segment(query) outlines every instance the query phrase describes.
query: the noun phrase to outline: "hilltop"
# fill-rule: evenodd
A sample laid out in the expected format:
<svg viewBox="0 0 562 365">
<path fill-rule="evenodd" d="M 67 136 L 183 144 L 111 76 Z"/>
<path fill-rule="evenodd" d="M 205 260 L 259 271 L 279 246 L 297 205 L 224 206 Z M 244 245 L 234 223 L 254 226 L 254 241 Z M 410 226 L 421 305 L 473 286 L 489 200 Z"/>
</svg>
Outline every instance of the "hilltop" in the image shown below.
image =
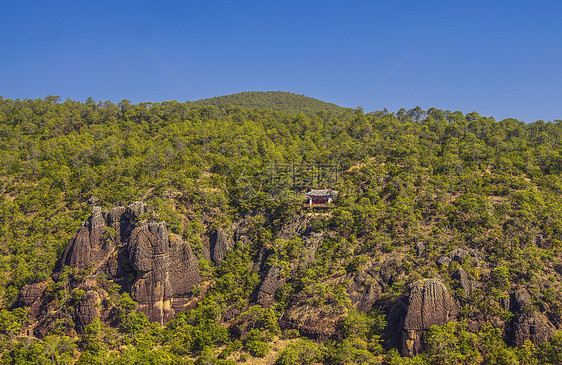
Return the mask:
<svg viewBox="0 0 562 365">
<path fill-rule="evenodd" d="M 346 108 L 310 97 L 289 92 L 281 91 L 249 91 L 239 93 L 198 100 L 193 103 L 200 105 L 214 105 L 229 104 L 249 108 L 253 108 L 279 110 L 290 113 L 296 113 L 301 112 L 305 114 L 314 114 L 321 111 L 326 111 L 340 114 L 346 111 Z"/>
</svg>

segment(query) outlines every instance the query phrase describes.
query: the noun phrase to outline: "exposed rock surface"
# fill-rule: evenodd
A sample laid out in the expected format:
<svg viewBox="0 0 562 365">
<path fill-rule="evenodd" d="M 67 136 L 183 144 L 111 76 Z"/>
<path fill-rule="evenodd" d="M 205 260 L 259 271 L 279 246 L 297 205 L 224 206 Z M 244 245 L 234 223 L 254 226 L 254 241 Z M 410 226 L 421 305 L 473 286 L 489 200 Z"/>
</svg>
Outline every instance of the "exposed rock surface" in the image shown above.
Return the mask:
<svg viewBox="0 0 562 365">
<path fill-rule="evenodd" d="M 464 291 L 465 296 L 467 296 L 471 295 L 473 288 L 473 284 L 469 278 L 467 273 L 464 269 L 460 268 L 459 267 L 455 273 L 454 272 L 453 278 L 457 279 L 459 281 L 461 289 Z"/>
<path fill-rule="evenodd" d="M 25 286 L 20 293 L 18 304 L 21 306 L 29 306 L 29 312 L 32 317 L 37 317 L 41 315 L 42 310 L 43 302 L 41 298 L 44 292 L 48 285 L 48 282 L 41 282 Z"/>
<path fill-rule="evenodd" d="M 25 286 L 22 290 L 20 294 L 20 301 L 22 305 L 27 306 L 31 305 L 34 302 L 42 295 L 44 291 L 47 286 L 47 282 L 41 282 Z"/>
<path fill-rule="evenodd" d="M 152 222 L 135 228 L 131 235 L 129 246 L 129 261 L 137 273 L 137 277 L 131 288 L 131 295 L 139 304 L 139 309 L 145 313 L 153 321 L 164 323 L 171 319 L 175 313 L 174 307 L 184 308 L 189 301 L 176 299 L 190 294 L 192 286 L 199 284 L 201 280 L 197 266 L 197 261 L 189 246 L 178 237 L 170 240 L 168 231 L 164 222 Z"/>
<path fill-rule="evenodd" d="M 85 293 L 82 297 L 77 306 L 75 316 L 77 329 L 81 332 L 83 332 L 86 326 L 94 319 L 100 316 L 99 310 L 100 304 L 100 298 L 97 292 L 92 290 Z"/>
<path fill-rule="evenodd" d="M 257 298 L 257 303 L 265 307 L 270 307 L 275 301 L 275 294 L 278 288 L 282 286 L 285 283 L 285 279 L 281 276 L 281 268 L 277 266 L 272 266 L 269 270 L 267 276 L 263 281 L 258 293 Z"/>
<path fill-rule="evenodd" d="M 210 237 L 210 257 L 213 262 L 218 265 L 223 261 L 229 248 L 229 244 L 227 236 L 222 228 L 218 228 Z"/>
<path fill-rule="evenodd" d="M 458 263 L 462 263 L 465 259 L 469 259 L 474 265 L 479 266 L 482 260 L 482 256 L 480 252 L 474 249 L 470 249 L 456 248 L 447 254 L 439 258 L 437 261 L 439 264 L 447 266 L 453 261 L 457 261 Z"/>
<path fill-rule="evenodd" d="M 79 231 L 71 240 L 62 257 L 59 273 L 54 275 L 57 279 L 65 267 L 88 269 L 91 276 L 91 281 L 67 289 L 72 290 L 78 288 L 85 291 L 74 310 L 73 315 L 77 330 L 82 331 L 95 317 L 106 318 L 111 308 L 105 308 L 100 304 L 109 294 L 95 284 L 96 278 L 100 275 L 120 285 L 123 291 L 129 292 L 133 300 L 139 302 L 138 309 L 146 314 L 151 321 L 163 323 L 171 319 L 176 312 L 193 307 L 197 299 L 191 293 L 192 288 L 201 282 L 197 260 L 189 245 L 181 240 L 178 236 L 170 235 L 164 222 L 139 222 L 138 218 L 146 211 L 143 202 L 136 202 L 126 207 L 119 207 L 103 212 L 100 207 L 93 207 L 92 214 L 82 225 Z M 46 307 L 52 298 L 47 298 L 43 292 L 47 284 L 41 283 L 26 287 L 21 293 L 20 302 L 33 308 L 31 316 L 41 324 L 36 326 L 49 329 L 56 316 L 52 310 L 50 315 Z M 45 333 L 36 331 L 36 335 L 41 336 Z"/>
<path fill-rule="evenodd" d="M 63 261 L 64 265 L 79 268 L 85 268 L 89 265 L 101 262 L 115 247 L 114 243 L 108 237 L 104 237 L 104 233 L 106 229 L 106 223 L 102 214 L 101 207 L 95 206 L 92 210 L 92 214 L 82 225 L 79 231 L 72 239 L 63 257 Z"/>
<path fill-rule="evenodd" d="M 382 294 L 382 288 L 376 277 L 369 272 L 360 272 L 354 276 L 347 291 L 352 305 L 359 311 L 369 311 Z"/>
<path fill-rule="evenodd" d="M 197 260 L 189 244 L 170 232 L 164 222 L 144 222 L 142 218 L 146 210 L 143 203 L 136 202 L 126 207 L 116 207 L 106 212 L 94 206 L 91 214 L 68 244 L 54 278 L 66 278 L 64 292 L 61 296 L 61 282 L 44 282 L 23 287 L 17 305 L 28 306 L 32 324 L 27 327 L 28 334 L 43 337 L 61 319 L 73 321 L 79 333 L 96 317 L 108 324 L 115 325 L 119 308 L 112 301 L 111 283 L 116 283 L 138 303 L 138 309 L 146 314 L 151 321 L 165 323 L 180 311 L 194 307 L 201 296 L 192 294 L 194 287 L 199 286 L 195 292 L 203 293 L 213 285 L 212 280 L 202 283 Z M 401 349 L 404 355 L 412 356 L 423 351 L 426 332 L 432 324 L 440 326 L 458 318 L 459 306 L 440 279 L 422 279 L 397 295 L 394 284 L 408 282 L 403 260 L 413 260 L 415 265 L 434 261 L 433 252 L 419 241 L 415 247 L 418 255 L 400 251 L 369 257 L 359 265 L 336 273 L 320 285 L 329 288 L 343 284 L 346 291 L 339 291 L 337 295 L 347 295 L 350 305 L 360 311 L 379 310 L 387 314 L 387 330 L 385 346 Z M 258 290 L 253 292 L 249 302 L 228 304 L 221 321 L 232 330 L 238 316 L 255 303 L 267 308 L 275 303 L 275 295 L 280 287 L 316 265 L 323 242 L 334 237 L 331 231 L 314 232 L 305 216 L 279 227 L 273 238 L 291 239 L 297 237 L 302 240 L 303 246 L 296 258 L 292 257 L 286 271 L 277 266 L 271 266 L 269 259 L 274 252 L 270 245 L 264 245 L 253 251 L 249 266 L 264 278 Z M 532 300 L 528 290 L 517 291 L 499 300 L 501 308 L 514 314 L 511 322 L 473 310 L 467 316 L 468 330 L 475 332 L 486 322 L 502 330 L 506 341 L 519 346 L 528 339 L 536 344 L 546 341 L 556 329 L 557 318 L 547 304 L 540 305 L 540 297 Z M 319 340 L 337 339 L 341 332 L 341 325 L 350 307 L 338 305 L 332 295 L 324 295 L 312 282 L 308 290 L 293 294 L 279 321 L 281 329 L 297 329 L 302 335 Z M 235 242 L 247 245 L 252 244 L 254 224 L 250 218 L 242 218 L 226 229 L 209 230 L 203 235 L 200 256 L 220 265 Z M 453 261 L 472 264 L 487 271 L 487 264 L 478 250 L 458 248 L 437 259 L 440 264 L 448 265 Z M 482 282 L 471 280 L 465 270 L 460 266 L 452 276 L 455 288 L 463 291 L 466 297 L 481 293 Z M 562 264 L 554 268 L 562 273 Z M 68 267 L 82 270 L 64 271 Z"/>
<path fill-rule="evenodd" d="M 537 311 L 531 304 L 531 298 L 526 289 L 520 289 L 514 293 L 512 301 L 512 310 L 515 314 L 513 321 L 513 343 L 518 346 L 522 346 L 525 340 L 530 340 L 535 344 L 539 344 L 548 340 L 556 330 L 556 328 L 545 315 Z"/>
<path fill-rule="evenodd" d="M 316 307 L 301 301 L 297 303 L 292 303 L 280 318 L 279 323 L 281 329 L 297 329 L 301 335 L 318 340 L 325 340 L 336 337 L 338 333 L 338 328 L 344 318 L 344 313 L 338 313 L 329 305 L 320 307 Z"/>
<path fill-rule="evenodd" d="M 403 346 L 403 354 L 411 356 L 420 352 L 423 344 L 423 337 L 424 331 L 428 330 L 430 326 L 435 325 L 441 326 L 452 320 L 456 319 L 459 311 L 458 306 L 453 299 L 445 285 L 439 279 L 431 279 L 427 280 L 420 280 L 413 284 L 410 294 L 406 316 L 404 321 Z"/>
</svg>

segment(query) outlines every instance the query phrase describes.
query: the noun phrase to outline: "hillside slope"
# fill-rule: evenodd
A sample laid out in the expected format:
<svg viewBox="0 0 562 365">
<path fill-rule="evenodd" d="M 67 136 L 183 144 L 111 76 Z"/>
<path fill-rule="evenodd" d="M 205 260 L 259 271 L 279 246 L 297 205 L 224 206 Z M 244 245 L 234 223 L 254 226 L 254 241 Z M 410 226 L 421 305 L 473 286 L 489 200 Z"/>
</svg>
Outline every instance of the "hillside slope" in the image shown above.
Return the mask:
<svg viewBox="0 0 562 365">
<path fill-rule="evenodd" d="M 213 105 L 230 104 L 249 108 L 270 109 L 284 111 L 290 113 L 294 113 L 301 112 L 307 114 L 313 114 L 322 111 L 326 111 L 340 114 L 346 111 L 347 109 L 332 103 L 325 102 L 317 99 L 289 92 L 279 91 L 250 91 L 198 100 L 193 103 L 199 105 Z"/>
<path fill-rule="evenodd" d="M 0 341 L 2 362 L 87 363 L 228 363 L 276 358 L 279 364 L 309 363 L 460 364 L 562 363 L 562 123 L 525 123 L 512 119 L 499 121 L 473 113 L 415 109 L 364 114 L 360 109 L 339 117 L 323 113 L 314 116 L 228 105 L 206 106 L 175 102 L 126 104 L 41 100 L 0 100 Z M 328 188 L 339 191 L 335 204 L 312 208 L 304 204 L 306 190 Z"/>
</svg>

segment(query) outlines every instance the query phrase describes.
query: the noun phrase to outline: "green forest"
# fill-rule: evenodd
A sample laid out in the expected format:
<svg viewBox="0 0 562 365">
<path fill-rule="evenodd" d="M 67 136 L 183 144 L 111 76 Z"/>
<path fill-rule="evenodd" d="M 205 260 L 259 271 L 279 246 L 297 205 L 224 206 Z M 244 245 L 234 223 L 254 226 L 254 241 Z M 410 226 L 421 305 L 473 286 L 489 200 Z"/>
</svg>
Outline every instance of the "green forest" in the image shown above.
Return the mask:
<svg viewBox="0 0 562 365">
<path fill-rule="evenodd" d="M 299 95 L 278 93 L 245 93 L 194 102 L 107 102 L 62 100 L 56 96 L 22 100 L 0 99 L 0 360 L 6 364 L 424 364 L 561 364 L 562 356 L 562 120 L 526 122 L 431 108 L 365 113 L 361 108 L 349 109 Z M 147 209 L 130 222 L 164 222 L 171 241 L 180 239 L 192 252 L 200 280 L 189 289 L 190 308 L 161 323 L 151 321 L 135 299 L 135 292 L 107 277 L 99 267 L 74 267 L 63 260 L 66 248 L 98 205 L 103 212 L 142 201 Z M 321 211 L 306 205 L 306 190 L 330 188 L 339 192 L 337 200 Z M 90 292 L 100 293 L 97 308 L 111 308 L 111 313 L 81 322 L 76 321 Z M 300 179 L 290 174 L 275 175 L 286 166 L 317 171 L 328 165 L 331 179 Z M 138 283 L 142 271 L 128 267 L 129 283 Z M 227 237 L 219 260 L 217 251 L 214 236 Z M 25 303 L 25 295 L 40 287 L 40 294 L 28 294 L 41 305 Z M 104 241 L 116 235 L 109 226 L 104 232 Z"/>
<path fill-rule="evenodd" d="M 250 91 L 198 100 L 192 103 L 199 105 L 208 106 L 212 105 L 217 106 L 224 104 L 228 104 L 240 106 L 247 108 L 270 109 L 293 113 L 301 112 L 308 115 L 320 112 L 344 113 L 346 109 L 335 104 L 326 102 L 302 95 L 281 91 Z"/>
</svg>

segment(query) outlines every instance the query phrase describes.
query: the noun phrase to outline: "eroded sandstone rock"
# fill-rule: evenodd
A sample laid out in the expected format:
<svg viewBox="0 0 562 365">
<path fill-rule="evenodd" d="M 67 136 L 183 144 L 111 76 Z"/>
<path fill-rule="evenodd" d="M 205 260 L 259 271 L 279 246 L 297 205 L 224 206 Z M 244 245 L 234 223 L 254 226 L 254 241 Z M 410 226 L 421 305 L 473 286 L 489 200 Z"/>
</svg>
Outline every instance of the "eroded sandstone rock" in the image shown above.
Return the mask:
<svg viewBox="0 0 562 365">
<path fill-rule="evenodd" d="M 227 236 L 222 228 L 218 228 L 212 235 L 210 238 L 210 257 L 213 262 L 218 265 L 223 261 L 229 248 L 229 244 Z"/>
<path fill-rule="evenodd" d="M 100 207 L 95 206 L 92 210 L 92 214 L 82 225 L 79 231 L 71 240 L 69 245 L 65 251 L 62 262 L 65 265 L 78 268 L 85 268 L 89 265 L 95 265 L 104 259 L 115 247 L 112 241 L 103 236 L 107 227 Z"/>
<path fill-rule="evenodd" d="M 129 246 L 129 261 L 138 275 L 131 288 L 131 297 L 139 303 L 139 309 L 145 313 L 151 321 L 159 322 L 163 324 L 172 318 L 174 314 L 174 301 L 181 296 L 189 295 L 192 287 L 200 283 L 201 279 L 197 265 L 197 261 L 189 246 L 177 236 L 170 240 L 168 231 L 164 222 L 152 222 L 135 228 L 131 234 Z"/>
<path fill-rule="evenodd" d="M 100 207 L 93 207 L 92 214 L 83 224 L 77 234 L 73 237 L 64 253 L 59 271 L 54 277 L 58 278 L 66 267 L 87 269 L 88 279 L 77 284 L 70 282 L 68 290 L 81 289 L 84 293 L 71 314 L 65 311 L 64 316 L 72 315 L 78 331 L 82 331 L 96 317 L 106 320 L 111 308 L 104 308 L 100 303 L 106 303 L 109 296 L 107 292 L 96 284 L 96 278 L 103 277 L 120 285 L 122 290 L 130 293 L 132 299 L 139 303 L 138 310 L 144 312 L 151 321 L 163 323 L 171 319 L 175 313 L 195 306 L 197 298 L 192 295 L 192 288 L 201 282 L 197 259 L 193 253 L 189 244 L 184 242 L 180 237 L 170 234 L 164 222 L 142 222 L 138 221 L 146 210 L 143 202 L 136 202 L 126 207 L 117 207 L 103 212 Z M 56 316 L 63 315 L 55 302 L 56 308 L 51 310 L 47 308 L 54 299 L 45 297 L 43 293 L 47 283 L 39 283 L 25 288 L 21 295 L 21 303 L 32 308 L 31 315 L 42 329 L 36 334 L 42 337 L 45 328 L 51 328 Z"/>
<path fill-rule="evenodd" d="M 20 294 L 19 300 L 21 304 L 25 306 L 29 306 L 39 298 L 43 293 L 48 284 L 47 282 L 41 282 L 33 284 L 24 286 Z"/>
<path fill-rule="evenodd" d="M 280 318 L 279 323 L 281 329 L 295 329 L 299 331 L 301 335 L 311 338 L 317 339 L 322 341 L 338 336 L 338 329 L 344 318 L 345 314 L 336 312 L 332 306 L 315 307 L 305 303 L 295 303 L 288 308 Z"/>
<path fill-rule="evenodd" d="M 554 334 L 557 329 L 544 314 L 539 312 L 532 306 L 531 297 L 528 291 L 524 289 L 519 289 L 514 293 L 512 303 L 512 310 L 515 314 L 513 321 L 513 343 L 520 347 L 526 340 L 530 340 L 537 345 L 547 341 Z"/>
<path fill-rule="evenodd" d="M 438 279 L 429 279 L 427 280 L 420 280 L 413 284 L 409 298 L 407 312 L 404 322 L 403 332 L 403 352 L 405 355 L 412 356 L 420 352 L 423 344 L 423 333 L 433 325 L 442 326 L 448 322 L 456 319 L 459 309 L 453 298 L 450 294 L 446 286 Z"/>
<path fill-rule="evenodd" d="M 272 305 L 275 301 L 275 294 L 278 288 L 282 286 L 285 282 L 285 278 L 281 274 L 281 268 L 277 266 L 272 266 L 269 270 L 267 276 L 263 281 L 258 293 L 257 298 L 257 303 L 267 308 Z"/>
<path fill-rule="evenodd" d="M 75 319 L 77 329 L 79 332 L 83 332 L 85 328 L 89 323 L 96 318 L 100 317 L 99 308 L 100 298 L 97 292 L 93 290 L 84 293 L 78 304 L 76 308 Z"/>
</svg>

